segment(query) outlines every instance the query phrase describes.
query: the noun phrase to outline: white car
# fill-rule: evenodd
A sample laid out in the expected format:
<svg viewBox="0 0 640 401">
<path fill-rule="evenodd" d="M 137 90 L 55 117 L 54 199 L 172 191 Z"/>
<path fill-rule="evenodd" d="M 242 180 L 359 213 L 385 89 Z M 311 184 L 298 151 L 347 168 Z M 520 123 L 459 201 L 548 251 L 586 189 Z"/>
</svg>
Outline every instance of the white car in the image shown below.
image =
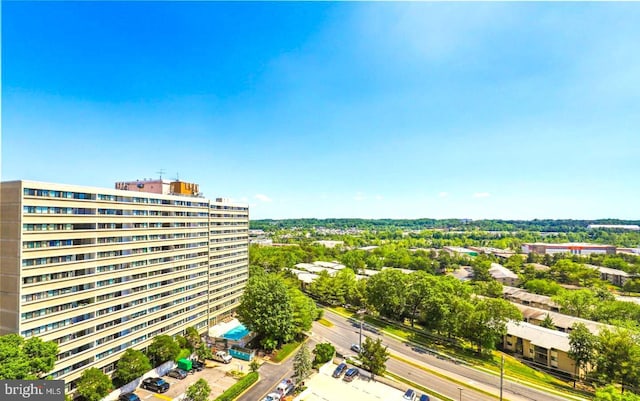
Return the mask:
<svg viewBox="0 0 640 401">
<path fill-rule="evenodd" d="M 352 344 L 350 349 L 355 352 L 359 354 L 361 351 L 361 349 L 359 345 L 357 344 Z"/>
<path fill-rule="evenodd" d="M 277 393 L 270 393 L 262 400 L 265 401 L 279 401 L 281 398 L 281 394 Z"/>
</svg>

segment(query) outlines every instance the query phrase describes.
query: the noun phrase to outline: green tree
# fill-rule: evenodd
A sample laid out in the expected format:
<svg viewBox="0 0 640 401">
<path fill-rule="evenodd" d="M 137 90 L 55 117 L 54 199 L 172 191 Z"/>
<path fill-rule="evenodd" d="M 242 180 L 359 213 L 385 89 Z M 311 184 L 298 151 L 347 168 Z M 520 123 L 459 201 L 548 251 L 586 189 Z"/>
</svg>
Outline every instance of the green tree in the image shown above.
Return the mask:
<svg viewBox="0 0 640 401">
<path fill-rule="evenodd" d="M 263 277 L 253 277 L 248 280 L 242 299 L 237 311 L 240 320 L 247 328 L 255 333 L 264 340 L 274 340 L 276 344 L 289 342 L 295 335 L 294 318 L 294 306 L 287 286 L 282 278 L 274 274 L 268 274 Z"/>
<path fill-rule="evenodd" d="M 314 365 L 319 366 L 331 360 L 335 354 L 335 348 L 332 344 L 328 343 L 320 343 L 315 346 L 313 353 L 315 354 L 314 361 Z"/>
<path fill-rule="evenodd" d="M 77 394 L 81 395 L 86 401 L 98 401 L 104 398 L 111 390 L 113 386 L 109 376 L 105 374 L 100 369 L 93 367 L 95 368 L 90 368 L 84 371 L 77 383 Z"/>
<path fill-rule="evenodd" d="M 596 369 L 598 376 L 608 382 L 618 382 L 623 389 L 627 386 L 637 386 L 640 379 L 640 344 L 638 341 L 637 335 L 629 330 L 618 328 L 612 331 L 605 328 L 601 330 L 598 336 L 597 348 Z"/>
<path fill-rule="evenodd" d="M 389 318 L 399 319 L 404 316 L 404 312 L 407 294 L 406 289 L 406 275 L 399 270 L 391 269 L 387 269 L 373 276 L 367 280 L 366 295 L 367 303 L 375 308 L 380 314 Z"/>
<path fill-rule="evenodd" d="M 186 392 L 186 396 L 189 401 L 207 401 L 211 393 L 211 389 L 206 380 L 201 378 L 193 384 L 187 388 Z"/>
<path fill-rule="evenodd" d="M 476 345 L 479 355 L 483 350 L 491 350 L 495 348 L 496 343 L 502 339 L 507 331 L 506 324 L 512 320 L 518 322 L 522 320 L 522 314 L 514 305 L 502 299 L 479 298 L 474 301 L 475 305 L 469 319 L 466 337 Z"/>
<path fill-rule="evenodd" d="M 195 351 L 197 357 L 199 361 L 204 361 L 208 359 L 213 359 L 213 354 L 211 350 L 207 344 L 205 343 L 201 343 Z"/>
<path fill-rule="evenodd" d="M 171 336 L 165 335 L 159 335 L 154 338 L 148 349 L 147 353 L 154 366 L 158 366 L 166 361 L 173 360 L 177 357 L 180 352 L 180 347 L 176 341 Z"/>
<path fill-rule="evenodd" d="M 574 376 L 580 378 L 580 372 L 584 372 L 587 373 L 586 370 L 595 360 L 595 351 L 597 342 L 596 338 L 583 323 L 575 323 L 572 327 L 572 329 L 569 334 L 569 342 L 570 348 L 568 353 L 569 357 L 573 359 L 575 363 Z"/>
<path fill-rule="evenodd" d="M 148 371 L 152 369 L 151 363 L 146 355 L 140 351 L 129 347 L 124 353 L 118 361 L 116 365 L 116 369 L 113 375 L 114 386 L 119 387 L 128 383 L 138 378 Z"/>
<path fill-rule="evenodd" d="M 555 324 L 553 320 L 549 314 L 547 313 L 544 318 L 540 325 L 542 327 L 555 330 L 556 328 Z"/>
<path fill-rule="evenodd" d="M 305 380 L 309 375 L 311 371 L 312 367 L 311 354 L 308 348 L 304 342 L 294 357 L 293 365 L 294 373 L 294 379 L 297 384 Z"/>
<path fill-rule="evenodd" d="M 633 393 L 626 392 L 622 394 L 616 387 L 612 385 L 606 385 L 608 386 L 598 388 L 596 389 L 594 401 L 640 401 L 640 396 Z"/>
<path fill-rule="evenodd" d="M 524 285 L 525 289 L 530 292 L 537 294 L 549 296 L 553 296 L 557 295 L 563 291 L 563 287 L 553 281 L 545 279 L 534 279 L 527 281 Z"/>
<path fill-rule="evenodd" d="M 293 315 L 292 319 L 293 331 L 294 336 L 297 336 L 311 329 L 312 323 L 318 317 L 319 311 L 314 301 L 308 297 L 297 288 L 289 288 L 288 292 L 290 297 L 293 310 Z"/>
<path fill-rule="evenodd" d="M 41 377 L 53 369 L 58 351 L 57 344 L 50 341 L 46 342 L 37 337 L 33 337 L 27 340 L 18 334 L 11 334 L 0 336 L 0 380 L 33 380 Z"/>
<path fill-rule="evenodd" d="M 568 290 L 560 292 L 557 296 L 551 298 L 552 300 L 560 305 L 562 314 L 563 313 L 579 317 L 588 318 L 591 314 L 596 299 L 594 294 L 591 290 L 585 289 L 580 290 Z"/>
<path fill-rule="evenodd" d="M 409 316 L 411 325 L 413 328 L 415 319 L 418 315 L 418 313 L 433 290 L 437 286 L 436 282 L 437 278 L 423 271 L 416 271 L 408 276 L 407 281 L 406 298 L 407 312 Z"/>
<path fill-rule="evenodd" d="M 386 370 L 386 363 L 389 358 L 389 354 L 387 350 L 387 347 L 382 344 L 382 340 L 379 338 L 374 341 L 367 336 L 362 344 L 362 349 L 359 358 L 364 368 L 369 371 L 374 375 L 382 375 Z"/>
<path fill-rule="evenodd" d="M 201 341 L 201 337 L 199 332 L 198 331 L 195 327 L 187 327 L 185 330 L 184 338 L 186 339 L 188 346 L 188 348 L 192 351 L 196 350 L 200 345 Z"/>
</svg>

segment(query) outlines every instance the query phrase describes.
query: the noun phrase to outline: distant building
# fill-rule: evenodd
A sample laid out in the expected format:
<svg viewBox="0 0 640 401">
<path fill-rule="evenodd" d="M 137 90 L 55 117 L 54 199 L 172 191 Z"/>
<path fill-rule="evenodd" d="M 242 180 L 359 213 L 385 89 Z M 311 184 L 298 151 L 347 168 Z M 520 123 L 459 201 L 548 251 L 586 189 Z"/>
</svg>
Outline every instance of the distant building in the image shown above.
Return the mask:
<svg viewBox="0 0 640 401">
<path fill-rule="evenodd" d="M 560 308 L 558 304 L 551 300 L 551 297 L 531 293 L 523 289 L 507 286 L 503 286 L 503 297 L 507 300 L 512 302 L 547 310 L 559 312 Z"/>
<path fill-rule="evenodd" d="M 490 247 L 479 247 L 471 246 L 467 248 L 478 253 L 485 253 L 483 254 L 494 255 L 506 259 L 516 254 L 514 251 L 507 249 L 502 249 Z"/>
<path fill-rule="evenodd" d="M 333 248 L 337 246 L 344 246 L 344 241 L 324 240 L 317 240 L 319 241 L 314 241 L 314 244 L 316 244 L 324 246 L 328 248 Z"/>
<path fill-rule="evenodd" d="M 504 285 L 513 286 L 517 286 L 519 283 L 519 279 L 518 275 L 507 268 L 497 263 L 491 263 L 491 266 L 488 272 L 494 279 Z"/>
<path fill-rule="evenodd" d="M 478 256 L 478 252 L 467 248 L 455 246 L 444 246 L 443 249 L 451 254 L 460 255 L 474 256 Z"/>
<path fill-rule="evenodd" d="M 616 254 L 616 247 L 611 245 L 605 245 L 586 243 L 564 243 L 560 244 L 540 243 L 525 243 L 522 247 L 523 252 L 528 253 L 545 254 L 568 253 L 574 255 L 605 254 Z"/>
<path fill-rule="evenodd" d="M 358 248 L 360 250 L 366 251 L 368 252 L 373 251 L 373 250 L 378 248 L 378 246 L 367 246 Z"/>
<path fill-rule="evenodd" d="M 591 224 L 587 226 L 590 229 L 611 229 L 628 230 L 632 230 L 636 231 L 640 230 L 640 226 L 636 225 L 627 225 L 605 224 Z"/>
<path fill-rule="evenodd" d="M 556 330 L 561 331 L 566 333 L 570 333 L 574 324 L 579 323 L 584 324 L 594 336 L 599 334 L 600 330 L 604 328 L 613 329 L 613 326 L 560 313 L 515 303 L 512 304 L 522 312 L 524 321 L 528 323 L 540 326 L 547 316 L 552 320 Z"/>
<path fill-rule="evenodd" d="M 603 280 L 608 281 L 617 286 L 622 287 L 626 281 L 636 276 L 621 270 L 599 266 L 587 264 L 585 266 L 592 269 L 597 270 L 600 274 L 600 278 Z"/>
</svg>

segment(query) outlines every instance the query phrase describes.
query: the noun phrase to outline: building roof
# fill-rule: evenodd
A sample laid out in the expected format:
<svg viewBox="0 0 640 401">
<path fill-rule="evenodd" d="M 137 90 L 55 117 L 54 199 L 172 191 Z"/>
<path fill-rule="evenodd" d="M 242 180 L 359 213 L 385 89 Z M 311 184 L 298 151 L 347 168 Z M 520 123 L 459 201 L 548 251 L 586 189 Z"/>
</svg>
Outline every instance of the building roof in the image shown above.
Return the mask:
<svg viewBox="0 0 640 401">
<path fill-rule="evenodd" d="M 541 309 L 516 303 L 511 303 L 521 311 L 525 319 L 532 319 L 541 321 L 545 319 L 547 315 L 551 318 L 555 326 L 564 331 L 567 332 L 572 328 L 573 324 L 578 323 L 582 323 L 588 328 L 590 332 L 596 335 L 599 333 L 602 328 L 607 328 L 612 329 L 612 326 L 585 319 L 567 315 L 560 313 Z"/>
<path fill-rule="evenodd" d="M 606 267 L 593 265 L 589 264 L 585 264 L 586 267 L 597 270 L 601 273 L 607 274 L 615 276 L 628 277 L 633 277 L 630 274 L 621 270 Z"/>
<path fill-rule="evenodd" d="M 579 242 L 559 243 L 543 243 L 537 242 L 535 243 L 524 243 L 523 246 L 541 246 L 550 247 L 567 248 L 571 247 L 592 248 L 616 248 L 612 245 L 599 244 Z"/>
<path fill-rule="evenodd" d="M 550 270 L 550 267 L 542 264 L 536 263 L 527 263 L 526 266 L 530 266 L 533 267 L 534 270 L 539 271 L 546 271 Z"/>
<path fill-rule="evenodd" d="M 537 303 L 559 308 L 558 304 L 551 300 L 551 297 L 531 293 L 523 289 L 514 287 L 507 286 L 503 286 L 503 293 L 506 298 L 513 298 L 518 299 L 522 301 L 531 302 Z"/>
<path fill-rule="evenodd" d="M 568 352 L 570 349 L 569 338 L 569 334 L 559 331 L 550 329 L 524 322 L 515 322 L 511 321 L 507 323 L 507 334 L 528 340 L 534 345 L 547 349 L 553 349 Z"/>
<path fill-rule="evenodd" d="M 473 275 L 472 267 L 468 266 L 461 266 L 460 268 L 455 270 L 449 274 L 461 281 L 467 281 L 471 279 Z"/>
<path fill-rule="evenodd" d="M 345 268 L 345 266 L 344 265 L 337 262 L 316 261 L 312 263 L 314 264 L 314 265 L 328 268 L 336 270 L 340 270 Z"/>
<path fill-rule="evenodd" d="M 476 253 L 478 252 L 467 248 L 455 246 L 444 246 L 443 249 L 455 252 L 462 253 Z"/>
<path fill-rule="evenodd" d="M 370 251 L 371 251 L 379 247 L 380 246 L 366 246 L 358 248 L 359 250 Z"/>
<path fill-rule="evenodd" d="M 491 263 L 491 268 L 490 266 L 489 272 L 493 278 L 498 279 L 502 279 L 506 278 L 513 279 L 519 279 L 518 275 L 507 268 L 497 263 Z"/>
</svg>

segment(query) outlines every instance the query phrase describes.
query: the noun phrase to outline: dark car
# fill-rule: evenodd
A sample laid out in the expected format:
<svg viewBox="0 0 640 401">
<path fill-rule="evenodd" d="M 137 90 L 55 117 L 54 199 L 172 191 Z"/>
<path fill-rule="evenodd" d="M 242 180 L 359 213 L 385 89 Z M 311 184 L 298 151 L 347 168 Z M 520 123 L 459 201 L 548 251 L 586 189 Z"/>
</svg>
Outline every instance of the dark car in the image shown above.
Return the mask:
<svg viewBox="0 0 640 401">
<path fill-rule="evenodd" d="M 428 395 L 424 394 L 423 393 L 419 399 L 419 401 L 430 401 L 430 397 Z"/>
<path fill-rule="evenodd" d="M 118 401 L 140 401 L 140 398 L 134 393 L 124 393 L 126 394 L 122 394 L 118 397 Z"/>
<path fill-rule="evenodd" d="M 176 368 L 177 369 L 173 369 L 167 373 L 167 376 L 181 380 L 187 377 L 188 374 L 189 373 L 182 369 Z"/>
<path fill-rule="evenodd" d="M 360 373 L 358 369 L 356 368 L 351 368 L 347 370 L 343 379 L 344 381 L 349 382 L 353 381 L 359 374 Z"/>
<path fill-rule="evenodd" d="M 198 371 L 202 371 L 204 368 L 204 363 L 201 362 L 197 360 L 192 360 L 192 370 Z"/>
<path fill-rule="evenodd" d="M 170 387 L 169 383 L 162 379 L 157 377 L 151 378 L 144 379 L 141 385 L 143 389 L 151 390 L 159 393 L 163 393 L 167 391 Z"/>
<path fill-rule="evenodd" d="M 414 390 L 412 389 L 408 389 L 403 396 L 403 399 L 406 400 L 414 401 L 416 396 L 416 394 Z"/>
<path fill-rule="evenodd" d="M 340 363 L 334 371 L 332 376 L 335 378 L 339 378 L 345 371 L 347 368 L 347 367 L 346 363 Z"/>
</svg>

